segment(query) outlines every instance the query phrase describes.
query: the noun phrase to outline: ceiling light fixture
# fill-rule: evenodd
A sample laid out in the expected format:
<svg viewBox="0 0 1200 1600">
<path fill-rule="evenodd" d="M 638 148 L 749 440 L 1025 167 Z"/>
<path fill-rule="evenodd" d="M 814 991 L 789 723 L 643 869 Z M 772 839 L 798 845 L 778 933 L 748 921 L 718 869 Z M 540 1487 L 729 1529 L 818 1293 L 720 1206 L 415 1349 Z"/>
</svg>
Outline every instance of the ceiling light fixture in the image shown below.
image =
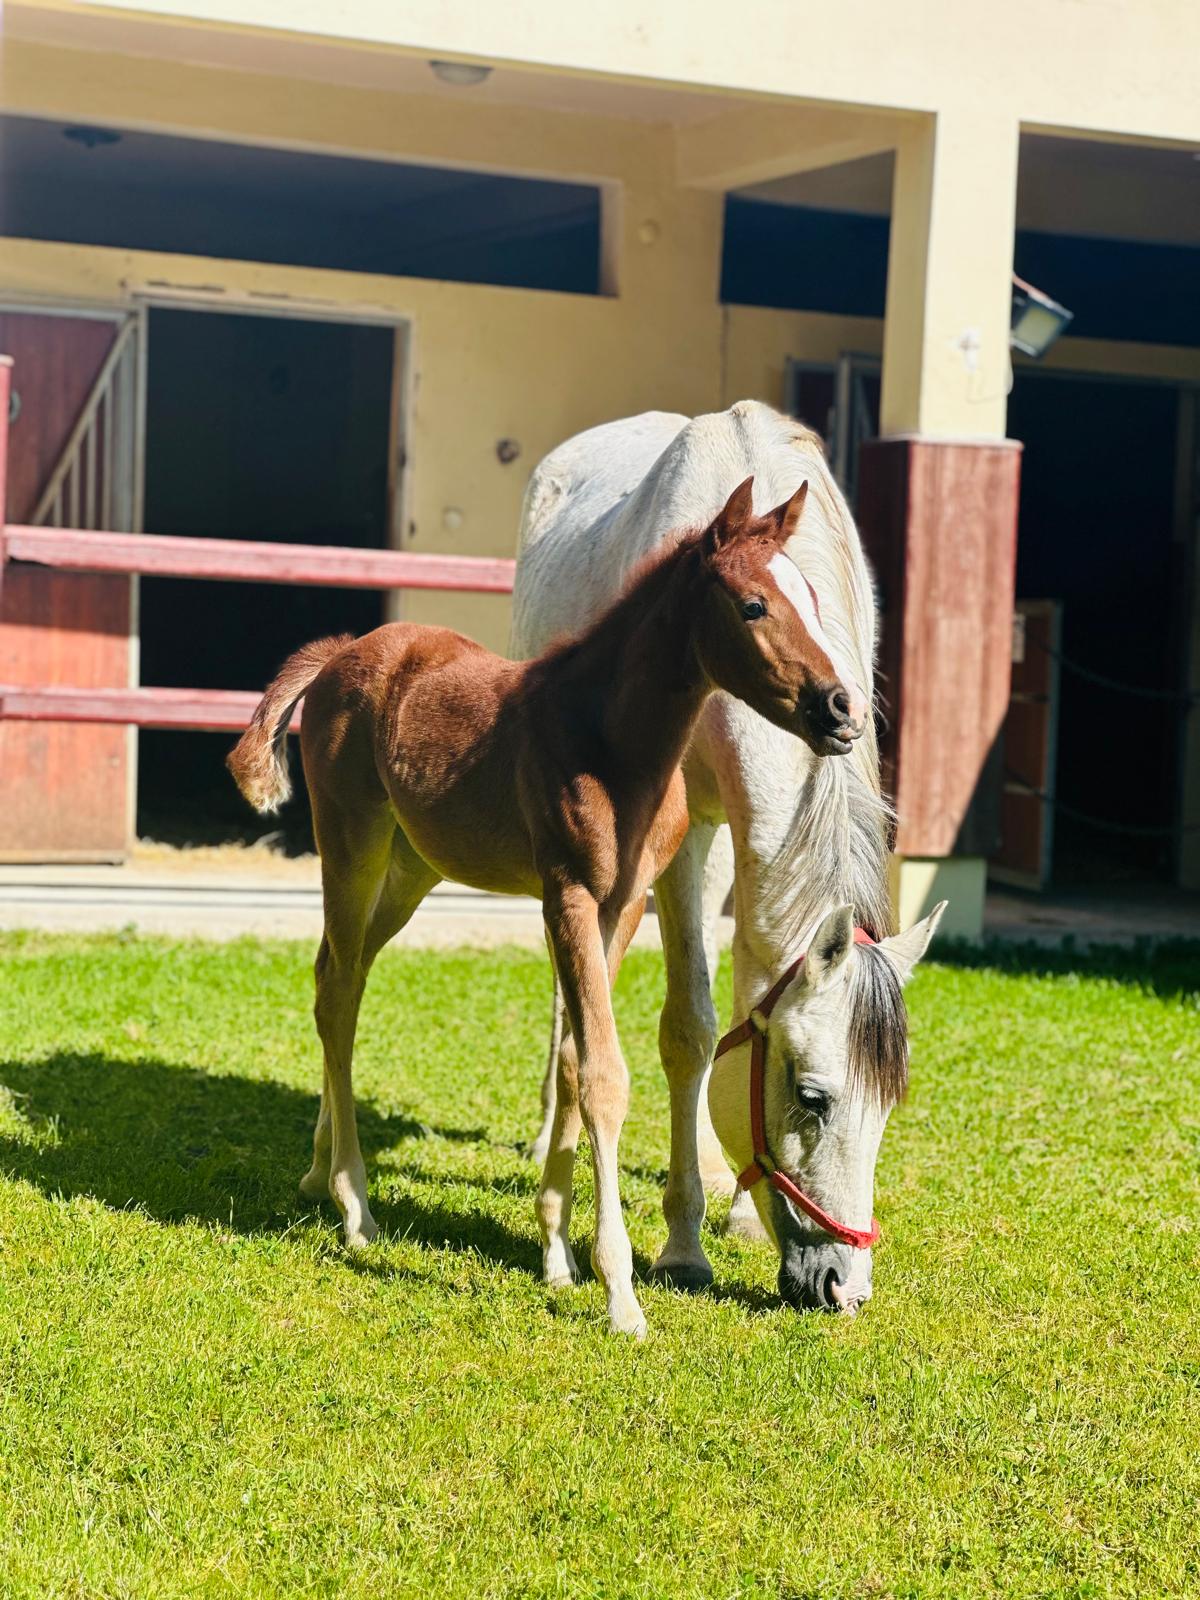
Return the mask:
<svg viewBox="0 0 1200 1600">
<path fill-rule="evenodd" d="M 468 87 L 480 85 L 491 75 L 493 69 L 489 66 L 472 63 L 441 60 L 434 59 L 429 62 L 432 71 L 441 82 L 457 87 Z"/>
<path fill-rule="evenodd" d="M 83 146 L 90 150 L 98 147 L 112 145 L 121 141 L 121 134 L 112 129 L 83 125 L 76 125 L 63 128 L 63 137 Z"/>
</svg>

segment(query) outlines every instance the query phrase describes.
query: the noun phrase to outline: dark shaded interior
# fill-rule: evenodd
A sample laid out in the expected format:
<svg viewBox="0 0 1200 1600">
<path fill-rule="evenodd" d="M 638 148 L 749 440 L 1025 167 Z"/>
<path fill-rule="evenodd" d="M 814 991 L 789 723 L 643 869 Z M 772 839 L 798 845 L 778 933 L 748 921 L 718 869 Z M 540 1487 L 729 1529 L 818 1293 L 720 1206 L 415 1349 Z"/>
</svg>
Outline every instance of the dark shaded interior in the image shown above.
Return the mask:
<svg viewBox="0 0 1200 1600">
<path fill-rule="evenodd" d="M 600 195 L 594 186 L 334 156 L 124 130 L 76 129 L 34 118 L 0 117 L 0 235 L 372 273 L 592 293 L 599 291 Z"/>
<path fill-rule="evenodd" d="M 144 525 L 152 533 L 377 548 L 388 544 L 390 425 L 395 332 L 387 327 L 169 309 L 150 312 Z M 379 592 L 144 578 L 141 585 L 141 682 L 156 686 L 261 689 L 292 650 L 312 639 L 339 632 L 363 633 L 381 622 L 383 599 Z M 223 766 L 231 735 L 147 730 L 139 739 L 138 834 L 179 843 L 255 837 L 281 829 L 290 847 L 307 847 L 310 827 L 302 787 L 279 818 L 259 819 L 241 800 Z"/>
<path fill-rule="evenodd" d="M 1107 678 L 1159 691 L 1175 691 L 1180 683 L 1186 601 L 1181 547 L 1172 541 L 1178 394 L 1174 387 L 1019 373 L 1009 404 L 1009 434 L 1024 441 L 1019 526 L 1017 593 L 1021 598 L 1063 601 L 1063 656 Z M 1074 810 L 1131 828 L 1171 828 L 1177 812 L 1181 715 L 1179 703 L 1113 692 L 1063 667 L 1055 787 L 1058 799 Z M 1087 825 L 1060 813 L 1055 822 L 1054 880 L 1061 884 L 1172 876 L 1175 846 L 1170 837 L 1148 838 Z"/>
<path fill-rule="evenodd" d="M 726 201 L 721 284 L 722 302 L 882 318 L 884 314 L 890 218 L 728 196 Z M 1017 230 L 1013 269 L 1073 311 L 1072 336 L 1184 345 L 1200 345 L 1199 249 L 1185 246 Z"/>
</svg>

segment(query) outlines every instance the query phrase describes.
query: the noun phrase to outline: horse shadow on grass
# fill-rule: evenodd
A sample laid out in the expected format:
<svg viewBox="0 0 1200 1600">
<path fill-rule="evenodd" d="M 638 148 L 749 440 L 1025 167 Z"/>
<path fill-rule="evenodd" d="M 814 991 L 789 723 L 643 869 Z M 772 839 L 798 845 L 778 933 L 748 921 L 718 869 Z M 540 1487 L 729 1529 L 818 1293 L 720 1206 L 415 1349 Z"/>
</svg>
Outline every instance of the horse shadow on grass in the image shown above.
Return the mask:
<svg viewBox="0 0 1200 1600">
<path fill-rule="evenodd" d="M 135 1208 L 165 1224 L 206 1223 L 243 1235 L 282 1234 L 315 1207 L 297 1194 L 297 1179 L 308 1165 L 318 1097 L 274 1081 L 211 1073 L 160 1059 L 127 1060 L 100 1054 L 57 1053 L 35 1061 L 0 1061 L 0 1100 L 8 1098 L 27 1131 L 19 1137 L 0 1135 L 0 1173 L 31 1183 L 51 1198 L 91 1197 L 116 1210 Z M 536 1270 L 541 1260 L 536 1245 L 486 1214 L 406 1195 L 379 1200 L 374 1211 L 385 1232 L 477 1253 L 500 1264 Z M 485 1129 L 437 1126 L 358 1102 L 358 1132 L 366 1161 L 407 1137 L 466 1144 L 488 1143 Z M 471 1179 L 446 1165 L 447 1184 Z"/>
<path fill-rule="evenodd" d="M 1068 932 L 1057 943 L 1046 945 L 1030 941 L 986 939 L 977 945 L 956 940 L 938 942 L 931 959 L 942 965 L 1020 976 L 1045 977 L 1070 976 L 1101 979 L 1140 989 L 1163 999 L 1179 999 L 1200 993 L 1200 919 L 1197 938 L 1144 938 L 1122 945 L 1081 942 Z"/>
<path fill-rule="evenodd" d="M 246 1236 L 282 1235 L 317 1208 L 297 1194 L 297 1179 L 308 1165 L 318 1096 L 273 1080 L 214 1073 L 157 1058 L 126 1059 L 98 1053 L 59 1053 L 31 1061 L 0 1061 L 0 1107 L 7 1099 L 25 1128 L 21 1137 L 0 1133 L 0 1175 L 28 1182 L 52 1199 L 92 1198 L 117 1211 L 134 1208 L 165 1225 L 201 1223 Z M 372 1208 L 382 1234 L 437 1248 L 449 1247 L 541 1279 L 541 1245 L 486 1210 L 489 1195 L 518 1195 L 531 1201 L 538 1185 L 535 1170 L 485 1177 L 447 1161 L 431 1141 L 473 1146 L 491 1142 L 486 1129 L 434 1125 L 360 1101 L 357 1106 L 360 1141 L 367 1163 L 403 1139 L 430 1141 L 429 1155 L 422 1160 L 420 1143 L 408 1153 L 413 1177 L 444 1179 L 444 1198 L 408 1193 L 372 1194 Z M 341 1258 L 350 1270 L 387 1278 L 401 1271 L 384 1253 L 369 1252 Z M 731 1283 L 713 1292 L 758 1312 L 774 1303 L 748 1288 Z M 482 1204 L 455 1204 L 454 1190 L 480 1195 Z M 635 1250 L 635 1270 L 644 1279 L 651 1261 Z M 337 1216 L 330 1205 L 322 1210 L 333 1237 Z M 638 1175 L 662 1180 L 661 1169 L 638 1169 Z"/>
</svg>

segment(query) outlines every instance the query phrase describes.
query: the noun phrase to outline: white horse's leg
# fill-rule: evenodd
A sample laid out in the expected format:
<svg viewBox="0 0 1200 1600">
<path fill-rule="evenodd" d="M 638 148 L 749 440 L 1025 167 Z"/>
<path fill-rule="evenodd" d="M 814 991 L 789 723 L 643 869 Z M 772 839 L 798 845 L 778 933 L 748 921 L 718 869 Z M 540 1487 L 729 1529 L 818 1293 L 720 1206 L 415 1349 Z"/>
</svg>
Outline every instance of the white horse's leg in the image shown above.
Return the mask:
<svg viewBox="0 0 1200 1600">
<path fill-rule="evenodd" d="M 701 895 L 702 927 L 710 997 L 716 980 L 719 960 L 718 923 L 734 881 L 734 853 L 730 827 L 723 825 L 716 829 L 703 864 Z M 697 1141 L 700 1176 L 706 1193 L 711 1196 L 727 1196 L 735 1192 L 735 1180 L 712 1124 L 708 1106 L 707 1089 L 711 1064 L 711 1049 L 698 1097 L 697 1118 Z"/>
<path fill-rule="evenodd" d="M 556 1089 L 551 1115 L 551 1123 L 536 1209 L 543 1248 L 543 1279 L 550 1288 L 566 1287 L 578 1281 L 578 1271 L 569 1238 L 573 1191 L 573 1174 L 581 1123 L 578 1089 L 578 1064 L 573 1040 L 568 1033 L 552 1064 Z"/>
<path fill-rule="evenodd" d="M 562 992 L 551 953 L 551 966 L 554 986 L 551 1031 L 547 1060 L 542 1082 L 541 1099 L 543 1116 L 540 1130 L 529 1151 L 530 1158 L 539 1165 L 544 1165 L 550 1146 L 555 1117 L 557 1094 L 556 1090 L 560 1054 L 564 1040 L 564 1013 Z"/>
<path fill-rule="evenodd" d="M 728 831 L 703 823 L 693 823 L 675 856 L 654 887 L 666 965 L 667 992 L 659 1029 L 660 1054 L 670 1093 L 671 1139 L 668 1176 L 663 1205 L 669 1236 L 653 1267 L 654 1275 L 687 1290 L 699 1290 L 712 1283 L 712 1272 L 699 1240 L 706 1206 L 698 1146 L 702 1128 L 716 1146 L 706 1112 L 702 1112 L 701 1093 L 718 1031 L 711 990 L 715 938 L 705 938 L 706 866 L 719 834 Z M 724 1172 L 728 1171 L 717 1145 L 716 1158 Z"/>
</svg>

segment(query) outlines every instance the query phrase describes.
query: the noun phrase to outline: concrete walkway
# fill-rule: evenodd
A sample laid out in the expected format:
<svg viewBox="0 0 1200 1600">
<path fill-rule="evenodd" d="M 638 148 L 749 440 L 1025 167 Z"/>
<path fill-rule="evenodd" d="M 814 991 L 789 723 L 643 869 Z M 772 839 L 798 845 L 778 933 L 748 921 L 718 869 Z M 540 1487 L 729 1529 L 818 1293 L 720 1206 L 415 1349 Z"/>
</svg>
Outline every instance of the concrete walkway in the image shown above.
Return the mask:
<svg viewBox="0 0 1200 1600">
<path fill-rule="evenodd" d="M 28 928 L 79 933 L 133 928 L 143 933 L 225 940 L 247 935 L 318 942 L 322 929 L 319 873 L 315 859 L 254 858 L 259 852 L 196 851 L 145 855 L 140 852 L 127 865 L 0 865 L 0 929 Z M 449 884 L 438 884 L 394 943 L 411 947 L 492 947 L 503 945 L 544 948 L 540 904 L 531 899 L 491 895 Z M 657 918 L 649 912 L 633 941 L 637 947 L 660 947 Z M 732 919 L 723 919 L 723 939 L 732 936 Z"/>
<path fill-rule="evenodd" d="M 125 865 L 0 865 L 0 929 L 32 928 L 76 933 L 134 928 L 145 933 L 227 939 L 248 935 L 317 941 L 321 932 L 319 872 L 315 858 L 288 859 L 260 849 L 229 848 L 184 850 L 142 845 Z M 1070 935 L 1078 943 L 1132 943 L 1139 939 L 1200 938 L 1200 896 L 1167 889 L 1133 891 L 1120 886 L 1110 891 L 1037 895 L 1007 891 L 990 894 L 985 928 L 990 937 L 1054 945 Z M 485 894 L 442 883 L 431 894 L 396 942 L 411 947 L 493 947 L 504 943 L 539 949 L 543 943 L 540 907 L 532 900 Z M 659 947 L 657 918 L 649 911 L 634 942 L 638 947 Z M 732 918 L 722 918 L 721 943 L 732 938 Z"/>
</svg>

